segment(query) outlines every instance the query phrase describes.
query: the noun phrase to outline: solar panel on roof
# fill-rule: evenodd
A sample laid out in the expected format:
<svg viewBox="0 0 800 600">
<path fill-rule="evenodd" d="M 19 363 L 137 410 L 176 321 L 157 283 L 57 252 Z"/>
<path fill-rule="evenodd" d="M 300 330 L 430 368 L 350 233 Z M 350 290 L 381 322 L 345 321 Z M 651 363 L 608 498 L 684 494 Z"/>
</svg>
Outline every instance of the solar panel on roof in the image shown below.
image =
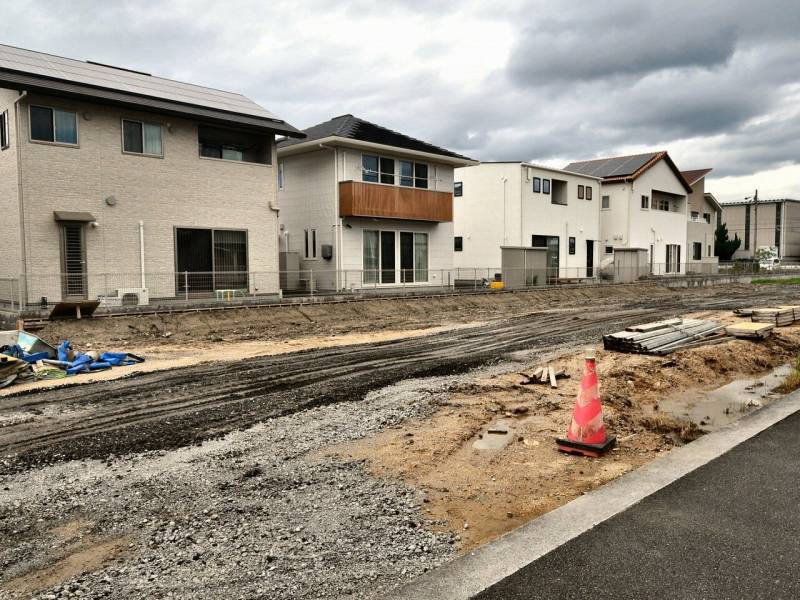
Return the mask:
<svg viewBox="0 0 800 600">
<path fill-rule="evenodd" d="M 8 46 L 0 45 L 0 69 L 21 72 L 81 84 L 109 89 L 230 112 L 270 119 L 278 119 L 272 113 L 240 94 L 184 83 L 127 70 L 75 60 Z"/>
</svg>

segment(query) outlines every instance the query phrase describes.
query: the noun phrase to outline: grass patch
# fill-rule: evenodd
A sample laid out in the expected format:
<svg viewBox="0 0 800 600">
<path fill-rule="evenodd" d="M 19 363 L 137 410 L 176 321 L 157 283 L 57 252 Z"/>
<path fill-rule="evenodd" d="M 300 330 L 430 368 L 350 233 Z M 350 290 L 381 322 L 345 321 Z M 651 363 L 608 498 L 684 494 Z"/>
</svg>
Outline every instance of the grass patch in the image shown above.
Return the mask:
<svg viewBox="0 0 800 600">
<path fill-rule="evenodd" d="M 751 283 L 757 285 L 800 285 L 800 277 L 793 277 L 789 278 L 780 278 L 760 279 L 752 280 Z"/>
<path fill-rule="evenodd" d="M 775 388 L 775 391 L 784 394 L 792 392 L 800 388 L 800 356 L 798 356 L 795 361 L 794 369 L 789 373 L 783 383 L 779 386 Z"/>
</svg>

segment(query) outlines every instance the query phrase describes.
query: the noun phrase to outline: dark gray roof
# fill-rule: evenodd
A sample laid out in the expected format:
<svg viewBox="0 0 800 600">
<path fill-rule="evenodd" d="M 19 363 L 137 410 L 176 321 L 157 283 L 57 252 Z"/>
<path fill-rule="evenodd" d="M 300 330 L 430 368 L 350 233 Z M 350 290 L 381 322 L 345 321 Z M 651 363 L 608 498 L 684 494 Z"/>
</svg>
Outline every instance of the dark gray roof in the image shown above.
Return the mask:
<svg viewBox="0 0 800 600">
<path fill-rule="evenodd" d="M 268 128 L 291 136 L 298 131 L 244 95 L 152 76 L 146 73 L 51 55 L 0 44 L 0 86 L 93 98 L 110 102 L 130 104 L 153 110 L 162 110 L 201 116 L 216 116 L 217 120 L 237 122 L 246 125 Z"/>
<path fill-rule="evenodd" d="M 651 152 L 642 154 L 633 155 L 573 162 L 563 168 L 565 170 L 606 178 L 631 176 L 649 162 L 653 160 L 658 156 L 659 152 Z"/>
<path fill-rule="evenodd" d="M 636 179 L 651 167 L 663 159 L 681 183 L 687 192 L 693 191 L 691 187 L 666 151 L 660 151 L 640 154 L 573 162 L 567 165 L 563 170 L 601 177 L 607 183 L 621 182 Z"/>
<path fill-rule="evenodd" d="M 307 137 L 303 140 L 284 140 L 279 143 L 279 148 L 289 147 L 299 143 L 332 137 L 338 137 L 356 140 L 444 156 L 469 161 L 474 160 L 467 157 L 381 126 L 356 117 L 350 114 L 345 114 L 303 130 Z"/>
</svg>

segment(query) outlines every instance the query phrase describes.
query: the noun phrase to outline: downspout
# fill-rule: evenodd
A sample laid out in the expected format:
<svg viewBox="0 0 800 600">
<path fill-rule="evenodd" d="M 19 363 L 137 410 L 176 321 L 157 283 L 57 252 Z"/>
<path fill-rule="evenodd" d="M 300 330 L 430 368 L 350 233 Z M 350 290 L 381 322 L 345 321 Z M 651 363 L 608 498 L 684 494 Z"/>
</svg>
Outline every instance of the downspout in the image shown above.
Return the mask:
<svg viewBox="0 0 800 600">
<path fill-rule="evenodd" d="M 19 104 L 28 94 L 27 90 L 23 90 L 19 97 L 13 102 L 15 122 L 15 139 L 17 159 L 18 192 L 18 196 L 21 242 L 21 271 L 20 276 L 21 296 L 25 305 L 28 300 L 28 281 L 27 258 L 27 245 L 25 221 L 24 201 L 23 192 L 22 155 L 19 116 Z"/>
<path fill-rule="evenodd" d="M 279 208 L 275 200 L 270 200 L 268 204 L 268 208 L 275 213 L 275 236 L 278 252 L 280 255 L 280 225 L 278 216 L 279 214 Z M 283 291 L 280 286 L 280 261 L 279 259 L 278 268 L 278 283 L 277 288 L 279 297 L 282 297 L 282 293 Z M 277 189 L 277 179 L 275 180 L 275 185 Z M 254 292 L 257 291 L 254 287 Z M 250 265 L 248 263 L 248 270 Z M 276 191 L 276 197 L 277 195 L 277 190 Z"/>
<path fill-rule="evenodd" d="M 144 234 L 144 222 L 140 219 L 139 224 L 139 233 L 140 255 L 140 264 L 141 290 L 146 290 L 145 259 Z"/>
</svg>

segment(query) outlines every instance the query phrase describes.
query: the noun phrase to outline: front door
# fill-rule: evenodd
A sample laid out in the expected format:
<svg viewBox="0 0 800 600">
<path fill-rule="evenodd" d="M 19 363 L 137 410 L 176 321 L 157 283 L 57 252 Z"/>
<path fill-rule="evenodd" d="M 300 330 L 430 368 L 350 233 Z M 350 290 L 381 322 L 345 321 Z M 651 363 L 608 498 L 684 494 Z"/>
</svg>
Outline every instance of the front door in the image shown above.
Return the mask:
<svg viewBox="0 0 800 600">
<path fill-rule="evenodd" d="M 560 238 L 556 236 L 532 235 L 532 247 L 545 247 L 547 250 L 547 280 L 550 282 L 557 280 L 559 275 L 559 270 Z"/>
<path fill-rule="evenodd" d="M 61 231 L 62 259 L 62 294 L 65 299 L 86 299 L 87 295 L 84 227 L 84 223 L 78 222 L 63 222 Z"/>
<path fill-rule="evenodd" d="M 594 256 L 594 240 L 586 240 L 586 278 L 593 278 Z"/>
</svg>

